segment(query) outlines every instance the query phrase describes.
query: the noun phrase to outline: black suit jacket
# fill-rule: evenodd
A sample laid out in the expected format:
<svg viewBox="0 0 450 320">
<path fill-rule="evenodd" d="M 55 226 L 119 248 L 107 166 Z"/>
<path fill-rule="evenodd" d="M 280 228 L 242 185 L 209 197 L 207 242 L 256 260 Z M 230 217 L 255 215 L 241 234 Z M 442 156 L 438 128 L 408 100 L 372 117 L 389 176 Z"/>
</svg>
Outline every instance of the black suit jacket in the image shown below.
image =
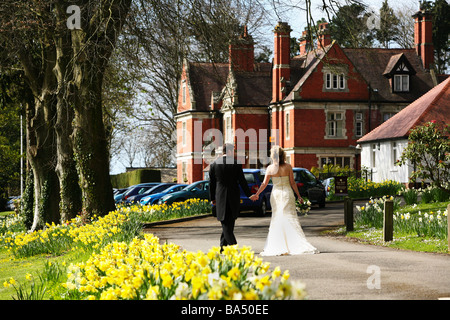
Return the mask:
<svg viewBox="0 0 450 320">
<path fill-rule="evenodd" d="M 239 184 L 245 193 L 249 198 L 251 195 L 248 185 L 243 173 L 242 165 L 237 163 L 236 159 L 221 157 L 210 165 L 210 171 L 209 175 L 210 179 L 210 197 L 211 201 L 216 200 L 216 208 L 217 220 L 222 221 L 225 219 L 227 203 L 231 213 L 235 219 L 239 216 L 240 194 Z"/>
</svg>

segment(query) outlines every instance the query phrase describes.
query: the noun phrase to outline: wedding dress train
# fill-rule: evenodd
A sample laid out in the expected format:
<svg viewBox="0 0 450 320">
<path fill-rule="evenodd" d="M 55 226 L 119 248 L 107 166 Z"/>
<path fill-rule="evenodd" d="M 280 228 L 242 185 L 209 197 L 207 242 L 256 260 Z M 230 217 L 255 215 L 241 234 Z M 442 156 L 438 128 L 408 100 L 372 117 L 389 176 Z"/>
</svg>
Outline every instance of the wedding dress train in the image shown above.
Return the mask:
<svg viewBox="0 0 450 320">
<path fill-rule="evenodd" d="M 272 176 L 273 187 L 270 198 L 272 210 L 272 215 L 269 230 L 264 249 L 261 253 L 262 256 L 290 255 L 303 254 L 312 254 L 320 252 L 316 248 L 307 241 L 298 219 L 295 204 L 295 197 L 290 184 L 288 176 L 276 177 Z"/>
</svg>

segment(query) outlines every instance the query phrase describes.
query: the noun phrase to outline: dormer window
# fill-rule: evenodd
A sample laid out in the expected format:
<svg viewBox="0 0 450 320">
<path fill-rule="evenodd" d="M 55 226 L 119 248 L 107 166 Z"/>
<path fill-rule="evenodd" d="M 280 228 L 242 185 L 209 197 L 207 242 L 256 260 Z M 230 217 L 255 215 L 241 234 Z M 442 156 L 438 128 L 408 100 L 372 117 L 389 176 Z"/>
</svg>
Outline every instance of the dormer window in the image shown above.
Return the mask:
<svg viewBox="0 0 450 320">
<path fill-rule="evenodd" d="M 410 77 L 416 73 L 409 62 L 405 55 L 402 53 L 391 57 L 383 75 L 389 79 L 392 88 L 392 92 L 397 93 L 410 92 Z"/>
</svg>

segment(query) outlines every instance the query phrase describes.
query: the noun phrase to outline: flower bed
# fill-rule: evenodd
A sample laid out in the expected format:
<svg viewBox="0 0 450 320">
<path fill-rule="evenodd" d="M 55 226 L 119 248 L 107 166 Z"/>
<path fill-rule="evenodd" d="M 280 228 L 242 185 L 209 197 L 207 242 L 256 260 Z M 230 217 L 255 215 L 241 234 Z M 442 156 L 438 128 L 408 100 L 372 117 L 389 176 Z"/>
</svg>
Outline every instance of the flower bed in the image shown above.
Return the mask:
<svg viewBox="0 0 450 320">
<path fill-rule="evenodd" d="M 91 220 L 79 217 L 61 225 L 47 225 L 45 229 L 29 233 L 7 233 L 0 240 L 16 258 L 25 258 L 44 253 L 55 255 L 64 254 L 70 250 L 84 252 L 90 256 L 86 261 L 69 265 L 66 282 L 62 274 L 66 268 L 53 267 L 52 272 L 44 271 L 37 284 L 32 276 L 27 274 L 26 278 L 32 285 L 20 284 L 13 277 L 3 283 L 5 287 L 13 287 L 16 292 L 16 299 L 44 299 L 44 295 L 50 295 L 51 299 L 245 299 L 303 299 L 306 295 L 303 283 L 289 281 L 289 271 L 281 272 L 279 266 L 269 272 L 269 264 L 256 257 L 249 247 L 227 246 L 221 255 L 218 247 L 213 247 L 206 253 L 199 251 L 195 253 L 182 250 L 175 244 L 160 244 L 158 238 L 152 235 L 141 235 L 142 223 L 158 217 L 167 218 L 177 211 L 186 216 L 188 211 L 195 214 L 202 213 L 210 204 L 203 201 L 190 200 L 183 204 L 177 204 L 171 207 L 151 206 L 146 208 L 142 206 L 122 207 L 103 217 L 95 217 Z M 60 281 L 64 281 L 63 288 Z"/>
<path fill-rule="evenodd" d="M 154 299 L 158 300 L 175 299 L 243 299 L 247 300 L 260 299 L 303 299 L 306 294 L 302 284 L 288 281 L 289 275 L 288 270 L 282 273 L 279 266 L 269 273 L 269 264 L 254 256 L 249 247 L 226 246 L 222 255 L 219 247 L 213 247 L 207 253 L 182 251 L 176 244 L 160 244 L 157 237 L 146 234 L 143 239 L 134 239 L 130 244 L 114 242 L 108 245 L 98 254 L 93 254 L 87 262 L 69 266 L 68 282 L 64 284 L 68 291 L 68 297 L 79 299 Z"/>
<path fill-rule="evenodd" d="M 143 223 L 152 221 L 165 220 L 172 218 L 207 213 L 211 210 L 209 202 L 197 199 L 190 199 L 181 203 L 175 203 L 171 206 L 163 205 L 142 206 L 138 205 L 120 207 L 116 210 L 103 217 L 94 217 L 90 219 L 80 216 L 61 224 L 47 224 L 44 229 L 31 232 L 5 232 L 4 236 L 0 238 L 0 243 L 10 250 L 16 258 L 27 257 L 40 254 L 49 254 L 58 255 L 65 251 L 78 249 L 87 250 L 95 250 L 113 241 L 119 241 L 130 240 L 140 232 Z"/>
<path fill-rule="evenodd" d="M 436 210 L 432 209 L 424 211 L 418 210 L 414 210 L 417 206 L 416 204 L 404 207 L 400 207 L 400 199 L 391 197 L 389 198 L 394 201 L 394 232 L 405 234 L 415 234 L 421 237 L 432 237 L 440 239 L 444 239 L 448 237 L 448 211 L 445 209 L 440 209 Z M 364 206 L 356 206 L 357 212 L 355 219 L 355 224 L 361 227 L 374 228 L 383 228 L 383 222 L 384 204 L 387 198 L 386 197 L 376 199 L 372 199 Z M 447 203 L 443 203 L 442 207 L 444 208 Z"/>
</svg>

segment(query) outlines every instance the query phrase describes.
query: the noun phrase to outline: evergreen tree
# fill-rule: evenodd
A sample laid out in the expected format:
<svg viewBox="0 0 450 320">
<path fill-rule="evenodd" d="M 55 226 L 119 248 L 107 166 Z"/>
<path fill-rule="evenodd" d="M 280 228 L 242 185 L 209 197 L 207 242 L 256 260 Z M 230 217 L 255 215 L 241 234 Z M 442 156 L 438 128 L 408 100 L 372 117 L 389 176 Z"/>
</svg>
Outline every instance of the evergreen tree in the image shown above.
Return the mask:
<svg viewBox="0 0 450 320">
<path fill-rule="evenodd" d="M 376 31 L 376 39 L 380 42 L 381 46 L 385 48 L 389 48 L 390 43 L 397 40 L 399 32 L 399 28 L 398 27 L 400 22 L 398 18 L 395 14 L 393 9 L 388 5 L 388 0 L 384 0 L 384 1 L 380 10 L 380 17 L 379 15 L 380 23 L 379 27 Z"/>
<path fill-rule="evenodd" d="M 432 9 L 433 13 L 433 42 L 435 53 L 435 65 L 438 73 L 443 74 L 446 70 L 450 61 L 450 37 L 449 39 L 450 31 L 450 7 L 449 3 L 445 0 L 436 0 Z"/>
<path fill-rule="evenodd" d="M 367 25 L 367 21 L 370 15 L 366 11 L 365 6 L 359 3 L 353 3 L 350 5 L 345 5 L 339 8 L 335 15 L 332 18 L 330 22 L 330 30 L 332 38 L 336 40 L 342 47 L 351 48 L 363 48 L 372 47 L 373 45 L 375 35 L 375 31 L 370 29 Z"/>
</svg>

